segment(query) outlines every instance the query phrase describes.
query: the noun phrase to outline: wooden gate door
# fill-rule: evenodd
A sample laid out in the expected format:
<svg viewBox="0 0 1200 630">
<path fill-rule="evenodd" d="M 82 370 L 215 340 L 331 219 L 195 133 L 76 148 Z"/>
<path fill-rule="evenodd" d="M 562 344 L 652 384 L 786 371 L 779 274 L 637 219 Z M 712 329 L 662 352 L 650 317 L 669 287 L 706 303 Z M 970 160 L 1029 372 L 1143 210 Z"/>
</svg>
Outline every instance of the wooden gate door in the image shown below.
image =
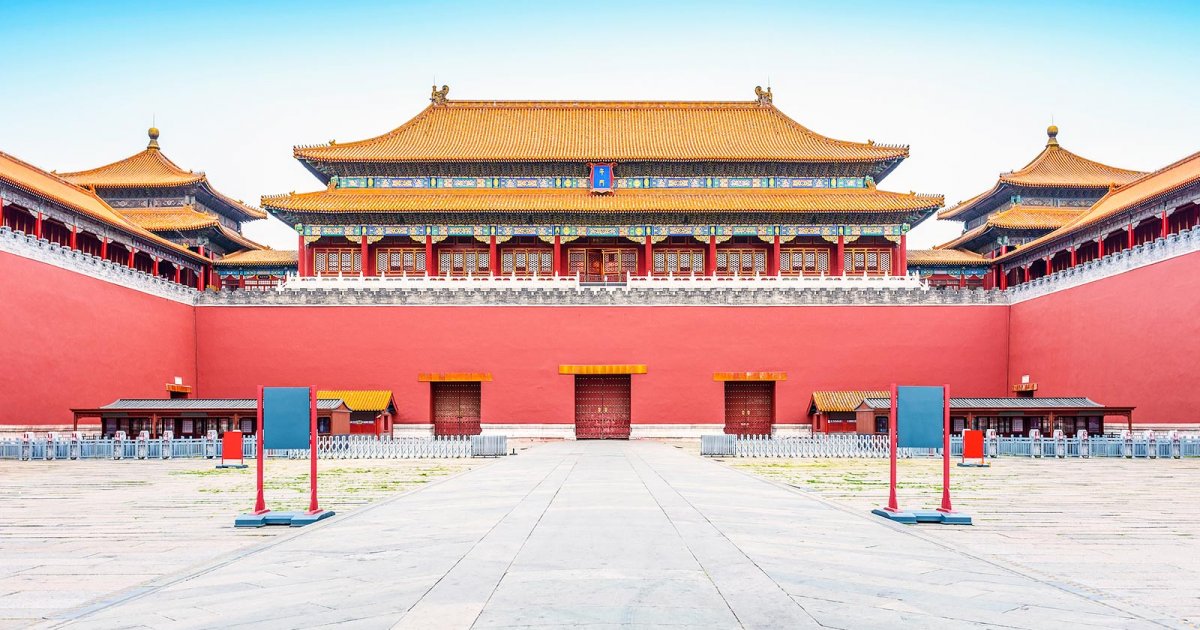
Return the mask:
<svg viewBox="0 0 1200 630">
<path fill-rule="evenodd" d="M 602 254 L 603 258 L 603 270 L 605 282 L 617 282 L 624 279 L 621 274 L 621 254 L 620 250 L 603 250 Z"/>
<path fill-rule="evenodd" d="M 629 375 L 575 375 L 575 430 L 577 439 L 628 439 L 630 435 L 631 415 L 631 380 Z"/>
<path fill-rule="evenodd" d="M 725 386 L 725 433 L 739 435 L 770 435 L 774 418 L 774 393 L 775 383 L 770 381 L 726 381 Z"/>
<path fill-rule="evenodd" d="M 435 436 L 477 435 L 481 433 L 480 419 L 481 415 L 481 386 L 479 382 L 431 382 L 432 412 Z"/>
</svg>

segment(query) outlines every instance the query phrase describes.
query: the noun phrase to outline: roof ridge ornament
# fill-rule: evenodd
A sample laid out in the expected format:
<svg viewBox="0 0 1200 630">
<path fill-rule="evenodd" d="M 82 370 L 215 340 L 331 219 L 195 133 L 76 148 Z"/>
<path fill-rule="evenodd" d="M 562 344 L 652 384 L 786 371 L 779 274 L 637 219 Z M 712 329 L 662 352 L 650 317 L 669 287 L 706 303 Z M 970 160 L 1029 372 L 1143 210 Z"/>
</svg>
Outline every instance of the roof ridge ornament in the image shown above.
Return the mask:
<svg viewBox="0 0 1200 630">
<path fill-rule="evenodd" d="M 148 130 L 148 135 L 150 139 L 146 149 L 160 149 L 159 145 L 158 140 L 160 133 L 158 128 L 152 125 Z"/>
<path fill-rule="evenodd" d="M 447 97 L 449 90 L 448 85 L 443 85 L 439 91 L 436 84 L 433 84 L 430 100 L 436 106 L 444 105 L 447 104 Z"/>
<path fill-rule="evenodd" d="M 773 97 L 770 86 L 768 86 L 765 91 L 761 86 L 755 86 L 755 92 L 758 105 L 763 106 L 771 106 L 772 104 Z"/>
<path fill-rule="evenodd" d="M 1057 137 L 1059 130 L 1057 126 L 1052 123 L 1047 129 L 1047 133 L 1048 139 L 1046 147 L 1059 147 L 1059 143 Z"/>
</svg>

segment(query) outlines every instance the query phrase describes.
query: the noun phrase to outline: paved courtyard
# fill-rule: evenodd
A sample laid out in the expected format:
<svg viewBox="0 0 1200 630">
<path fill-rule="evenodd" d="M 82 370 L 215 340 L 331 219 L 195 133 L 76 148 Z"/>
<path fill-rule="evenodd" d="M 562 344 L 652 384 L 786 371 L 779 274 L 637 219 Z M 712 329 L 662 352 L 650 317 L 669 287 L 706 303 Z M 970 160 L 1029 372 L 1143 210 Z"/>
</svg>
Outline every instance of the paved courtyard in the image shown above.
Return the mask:
<svg viewBox="0 0 1200 630">
<path fill-rule="evenodd" d="M 952 537 L 889 524 L 858 509 L 695 456 L 695 450 L 652 442 L 546 444 L 301 530 L 287 530 L 194 567 L 101 597 L 89 605 L 61 612 L 44 625 L 76 624 L 85 627 L 183 627 L 259 625 L 286 627 L 337 625 L 368 628 L 635 627 L 775 628 L 962 627 L 1184 627 L 1167 614 L 963 548 Z"/>
</svg>

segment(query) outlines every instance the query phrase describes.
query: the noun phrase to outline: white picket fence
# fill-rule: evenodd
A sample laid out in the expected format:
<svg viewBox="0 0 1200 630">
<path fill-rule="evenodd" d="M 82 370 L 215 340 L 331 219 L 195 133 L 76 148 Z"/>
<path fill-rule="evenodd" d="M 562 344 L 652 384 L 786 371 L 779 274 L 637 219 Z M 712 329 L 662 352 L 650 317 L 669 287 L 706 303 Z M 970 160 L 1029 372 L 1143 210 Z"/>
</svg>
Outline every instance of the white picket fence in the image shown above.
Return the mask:
<svg viewBox="0 0 1200 630">
<path fill-rule="evenodd" d="M 318 437 L 318 458 L 325 459 L 405 459 L 428 458 L 468 458 L 473 456 L 473 436 L 456 436 L 435 438 L 421 437 L 387 437 L 377 438 L 371 435 L 341 435 Z"/>
<path fill-rule="evenodd" d="M 884 435 L 834 434 L 816 434 L 811 436 L 787 437 L 721 435 L 703 435 L 701 439 L 701 454 L 709 456 L 811 458 L 888 458 L 888 437 Z"/>
</svg>

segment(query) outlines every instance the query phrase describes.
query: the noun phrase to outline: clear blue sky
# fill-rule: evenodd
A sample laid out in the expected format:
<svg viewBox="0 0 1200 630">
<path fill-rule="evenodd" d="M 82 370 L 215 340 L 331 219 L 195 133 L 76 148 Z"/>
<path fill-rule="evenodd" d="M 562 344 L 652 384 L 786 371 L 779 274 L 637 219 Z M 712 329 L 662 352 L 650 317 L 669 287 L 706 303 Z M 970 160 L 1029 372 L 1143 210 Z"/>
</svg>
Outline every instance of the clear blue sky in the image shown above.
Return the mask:
<svg viewBox="0 0 1200 630">
<path fill-rule="evenodd" d="M 883 183 L 883 188 L 945 194 L 949 205 L 989 188 L 999 172 L 1021 167 L 1041 149 L 1052 117 L 1065 147 L 1114 166 L 1152 170 L 1200 149 L 1200 86 L 1195 65 L 1200 56 L 1200 2 L 796 2 L 642 2 L 337 2 L 43 3 L 6 2 L 0 13 L 0 149 L 47 169 L 77 170 L 116 160 L 143 149 L 152 117 L 161 129 L 163 150 L 183 167 L 206 171 L 220 191 L 256 203 L 259 195 L 316 189 L 320 184 L 290 157 L 292 145 L 361 139 L 395 128 L 426 105 L 433 80 L 451 85 L 451 98 L 548 99 L 752 99 L 754 85 L 772 83 L 778 108 L 820 133 L 843 139 L 910 144 L 912 156 Z M 295 247 L 294 236 L 275 219 L 246 226 L 249 235 L 280 248 Z M 914 231 L 909 246 L 928 247 L 958 233 L 959 224 L 929 222 Z"/>
</svg>

